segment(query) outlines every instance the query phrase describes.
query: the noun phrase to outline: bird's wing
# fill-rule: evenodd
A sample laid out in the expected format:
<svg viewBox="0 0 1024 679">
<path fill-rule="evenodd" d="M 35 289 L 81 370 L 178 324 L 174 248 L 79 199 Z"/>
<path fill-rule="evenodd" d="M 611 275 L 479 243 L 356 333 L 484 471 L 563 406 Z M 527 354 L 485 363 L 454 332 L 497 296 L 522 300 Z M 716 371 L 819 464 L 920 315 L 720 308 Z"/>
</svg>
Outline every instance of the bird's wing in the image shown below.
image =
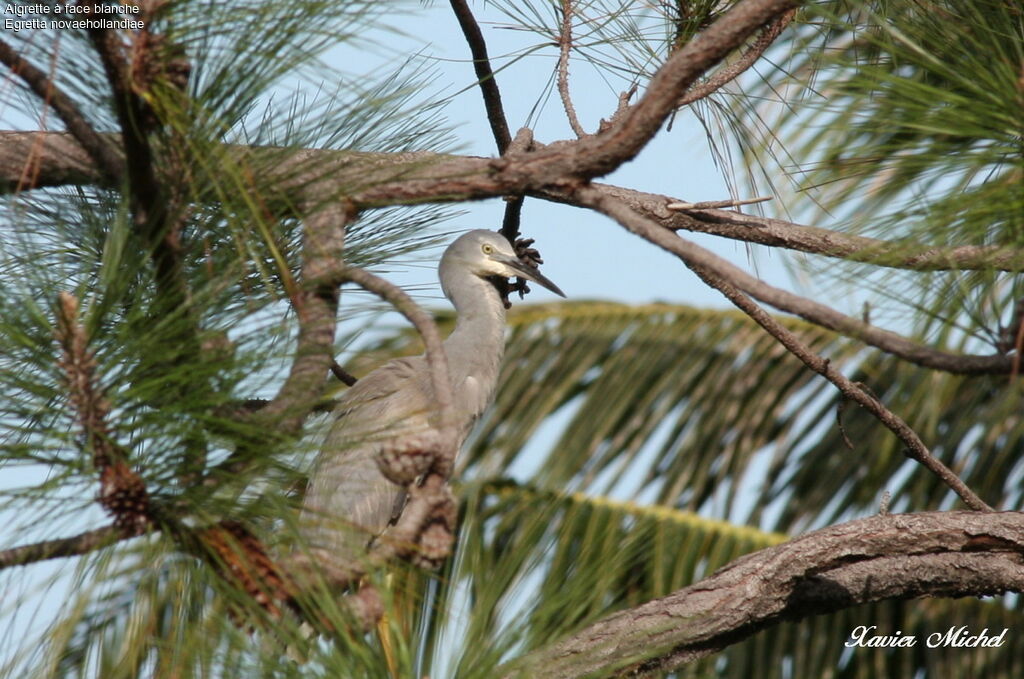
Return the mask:
<svg viewBox="0 0 1024 679">
<path fill-rule="evenodd" d="M 342 567 L 364 557 L 367 544 L 388 527 L 404 490 L 383 476 L 376 464 L 381 445 L 395 437 L 412 435 L 429 427 L 431 391 L 423 376 L 427 374 L 425 359 L 421 357 L 394 359 L 358 381 L 344 396 L 338 407 L 338 415 L 327 436 L 308 486 L 301 521 L 303 532 L 311 547 L 336 554 Z"/>
</svg>

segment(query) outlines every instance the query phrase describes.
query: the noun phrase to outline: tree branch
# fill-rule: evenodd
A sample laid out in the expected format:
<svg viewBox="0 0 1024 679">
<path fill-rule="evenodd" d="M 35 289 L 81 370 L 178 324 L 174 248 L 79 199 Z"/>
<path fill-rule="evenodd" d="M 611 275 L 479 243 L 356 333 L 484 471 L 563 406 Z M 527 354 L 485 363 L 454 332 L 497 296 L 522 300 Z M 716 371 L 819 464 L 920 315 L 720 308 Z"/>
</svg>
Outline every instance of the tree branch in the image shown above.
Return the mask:
<svg viewBox="0 0 1024 679">
<path fill-rule="evenodd" d="M 465 0 L 449 0 L 471 52 L 474 69 L 481 91 L 487 116 L 499 153 L 504 154 L 512 139 L 501 99 L 500 92 L 491 67 L 485 41 L 479 26 Z"/>
<path fill-rule="evenodd" d="M 41 561 L 85 554 L 126 538 L 121 527 L 112 525 L 82 533 L 72 537 L 51 540 L 7 549 L 0 552 L 0 570 L 10 567 L 26 565 Z"/>
<path fill-rule="evenodd" d="M 501 677 L 564 678 L 599 675 L 659 676 L 684 664 L 716 652 L 772 625 L 876 601 L 931 596 L 941 597 L 988 596 L 1024 589 L 1024 513 L 933 512 L 876 516 L 830 527 L 738 559 L 704 580 L 668 596 L 607 617 L 568 638 L 534 652 L 504 668 Z"/>
<path fill-rule="evenodd" d="M 808 367 L 833 383 L 843 395 L 857 403 L 874 416 L 905 444 L 907 456 L 921 464 L 944 482 L 972 509 L 991 512 L 990 507 L 972 491 L 947 467 L 933 455 L 909 425 L 870 394 L 838 371 L 832 369 L 828 360 L 820 357 L 737 288 L 743 285 L 737 281 L 733 269 L 721 266 L 728 263 L 696 245 L 670 234 L 625 206 L 593 189 L 581 189 L 578 193 L 583 201 L 602 213 L 616 220 L 629 231 L 674 254 L 709 285 L 717 289 L 762 327 Z"/>
<path fill-rule="evenodd" d="M 524 151 L 492 160 L 425 153 L 386 154 L 305 149 L 281 156 L 281 149 L 239 146 L 228 149 L 241 156 L 267 154 L 275 163 L 267 172 L 280 174 L 280 191 L 297 202 L 328 199 L 346 187 L 357 187 L 347 197 L 357 209 L 429 201 L 446 202 L 519 193 L 579 206 L 572 186 L 550 186 L 532 190 Z M 915 270 L 986 269 L 1024 270 L 1024 251 L 999 247 L 967 246 L 952 248 L 924 247 L 909 255 L 905 245 L 721 210 L 673 210 L 666 207 L 680 199 L 594 183 L 593 188 L 628 205 L 631 209 L 667 229 L 689 229 L 739 240 Z M 845 315 L 812 300 L 769 286 L 717 257 L 719 264 L 730 269 L 741 290 L 758 300 L 864 342 L 919 365 L 958 374 L 1006 374 L 1012 371 L 1013 357 L 1005 354 L 969 355 L 941 351 Z M 0 177 L 10 177 L 10 167 L 20 168 L 26 146 L 42 134 L 47 152 L 40 156 L 39 186 L 78 180 L 82 183 L 98 182 L 98 174 L 89 171 L 88 158 L 65 136 L 54 133 L 0 132 Z M 496 182 L 493 163 L 524 173 L 509 183 Z M 582 140 L 559 146 L 572 156 Z M 309 165 L 316 166 L 316 178 L 295 169 Z M 547 152 L 553 145 L 532 153 Z M 666 230 L 663 238 L 673 238 Z"/>
<path fill-rule="evenodd" d="M 420 483 L 409 483 L 407 503 L 398 521 L 375 542 L 365 563 L 347 563 L 340 568 L 334 555 L 318 549 L 289 556 L 289 568 L 297 572 L 319 571 L 335 589 L 345 587 L 359 580 L 369 569 L 400 558 L 425 566 L 436 566 L 448 556 L 453 540 L 457 511 L 447 483 L 453 468 L 457 449 L 458 434 L 454 409 L 454 398 L 446 354 L 434 319 L 399 287 L 368 271 L 348 265 L 339 276 L 341 280 L 351 282 L 387 301 L 413 325 L 424 341 L 436 415 L 435 427 L 418 442 L 434 456 Z"/>
<path fill-rule="evenodd" d="M 304 220 L 303 237 L 303 257 L 298 288 L 290 291 L 298 319 L 299 328 L 294 358 L 288 376 L 273 399 L 258 414 L 259 419 L 274 423 L 274 430 L 293 435 L 299 432 L 304 421 L 320 400 L 326 384 L 324 377 L 332 371 L 338 297 L 338 288 L 344 277 L 343 249 L 346 226 L 354 215 L 350 207 L 336 202 L 318 207 Z"/>
<path fill-rule="evenodd" d="M 399 287 L 378 276 L 360 268 L 351 266 L 345 267 L 342 277 L 377 295 L 389 303 L 414 326 L 424 342 L 426 360 L 429 367 L 434 400 L 438 416 L 438 430 L 440 434 L 443 459 L 438 461 L 449 474 L 454 462 L 456 434 L 454 424 L 456 420 L 453 406 L 454 400 L 447 359 L 439 332 L 432 316 L 424 310 Z"/>
<path fill-rule="evenodd" d="M 554 144 L 532 154 L 532 160 L 527 166 L 538 186 L 565 184 L 567 176 L 584 180 L 607 174 L 635 156 L 657 132 L 668 117 L 677 108 L 678 100 L 696 79 L 746 41 L 748 37 L 766 23 L 797 6 L 797 0 L 741 0 L 687 44 L 672 54 L 651 79 L 643 96 L 633 105 L 623 110 L 614 123 L 597 134 L 576 141 L 572 159 L 562 162 L 551 162 L 558 155 L 560 145 Z"/>
<path fill-rule="evenodd" d="M 306 149 L 282 157 L 280 148 L 232 146 L 224 150 L 238 157 L 249 156 L 265 160 L 253 164 L 261 168 L 267 166 L 268 184 L 275 185 L 290 202 L 321 201 L 334 197 L 347 187 L 362 186 L 346 196 L 359 208 L 426 202 L 451 202 L 471 197 L 490 198 L 519 193 L 576 206 L 572 191 L 557 187 L 528 190 L 527 181 L 514 185 L 511 193 L 490 183 L 488 159 L 424 153 L 383 153 Z M 678 198 L 594 182 L 592 186 L 627 204 L 630 208 L 670 230 L 688 230 L 761 245 L 915 271 L 933 271 L 990 269 L 1015 272 L 1024 270 L 1024 250 L 1000 246 L 971 246 L 939 247 L 870 238 L 807 225 L 724 210 L 699 208 L 671 209 L 667 206 L 685 202 Z M 17 190 L 26 158 L 37 148 L 38 172 L 32 187 L 101 184 L 101 177 L 87 155 L 64 133 L 0 131 L 0 188 L 8 193 Z M 317 167 L 317 184 L 306 184 L 309 174 L 296 170 L 303 166 Z M 419 184 L 415 192 L 396 188 L 400 177 Z M 466 194 L 452 195 L 455 174 Z M 386 184 L 394 190 L 387 200 L 376 184 Z M 562 146 L 566 154 L 574 153 L 574 141 Z M 523 154 L 536 146 L 524 143 Z"/>
<path fill-rule="evenodd" d="M 30 63 L 22 57 L 4 41 L 0 39 L 0 61 L 24 81 L 35 94 L 55 111 L 69 132 L 87 153 L 105 183 L 115 183 L 124 173 L 124 161 L 115 151 L 109 137 L 97 133 L 85 118 L 71 98 L 66 95 L 47 74 Z M 8 180 L 8 184 L 20 185 L 21 181 L 15 182 Z M 26 168 L 27 163 L 22 162 L 22 173 Z M 32 158 L 26 153 L 25 160 Z"/>
<path fill-rule="evenodd" d="M 515 147 L 513 142 L 502 102 L 499 88 L 490 64 L 486 43 L 479 26 L 465 0 L 451 0 L 451 4 L 472 54 L 474 67 L 484 102 L 486 114 L 489 121 L 499 154 L 503 155 L 510 150 L 528 150 Z M 507 198 L 501 230 L 510 243 L 514 243 L 518 235 L 523 201 L 522 194 Z"/>
<path fill-rule="evenodd" d="M 55 336 L 62 350 L 58 363 L 63 372 L 68 396 L 81 432 L 81 447 L 83 452 L 90 453 L 93 466 L 99 477 L 98 502 L 114 519 L 114 524 L 126 537 L 142 534 L 153 522 L 153 510 L 147 489 L 141 477 L 128 466 L 129 453 L 113 439 L 108 423 L 111 406 L 105 397 L 96 374 L 97 365 L 84 328 L 79 321 L 77 299 L 68 292 L 58 294 Z"/>
<path fill-rule="evenodd" d="M 795 14 L 795 8 L 780 16 L 762 30 L 758 37 L 743 53 L 735 62 L 729 64 L 717 71 L 705 81 L 688 90 L 681 98 L 678 104 L 679 107 L 685 106 L 701 99 L 705 98 L 736 78 L 751 67 L 775 41 L 781 33 L 791 22 Z"/>
<path fill-rule="evenodd" d="M 571 128 L 579 139 L 587 135 L 578 118 L 569 92 L 568 69 L 570 52 L 572 45 L 572 23 L 573 9 L 572 0 L 562 0 L 561 4 L 562 18 L 559 36 L 559 56 L 557 68 L 557 88 Z"/>
<path fill-rule="evenodd" d="M 576 191 L 577 197 L 586 196 L 584 202 L 604 212 L 610 209 L 624 218 L 634 214 L 639 220 L 630 218 L 629 230 L 681 258 L 685 262 L 714 272 L 716 276 L 727 280 L 738 289 L 762 302 L 799 316 L 808 321 L 862 341 L 918 365 L 958 374 L 1006 373 L 1012 364 L 1011 357 L 1000 354 L 987 356 L 954 354 L 933 349 L 895 333 L 875 327 L 864 321 L 843 314 L 825 305 L 768 284 L 742 270 L 720 257 L 670 232 L 599 190 L 589 188 Z"/>
</svg>

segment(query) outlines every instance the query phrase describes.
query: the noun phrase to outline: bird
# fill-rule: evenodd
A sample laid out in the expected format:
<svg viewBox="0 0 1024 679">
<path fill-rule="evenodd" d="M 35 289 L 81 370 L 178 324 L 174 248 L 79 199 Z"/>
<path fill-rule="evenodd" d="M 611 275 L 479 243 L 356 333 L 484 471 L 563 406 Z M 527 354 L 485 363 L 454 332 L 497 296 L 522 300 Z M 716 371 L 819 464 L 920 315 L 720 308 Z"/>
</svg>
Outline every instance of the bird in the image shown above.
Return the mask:
<svg viewBox="0 0 1024 679">
<path fill-rule="evenodd" d="M 384 451 L 416 450 L 419 439 L 432 433 L 434 396 L 426 356 L 395 358 L 358 380 L 337 403 L 335 415 L 310 475 L 299 523 L 300 533 L 318 561 L 329 560 L 331 567 L 358 571 L 374 539 L 401 515 L 405 496 L 403 487 L 389 480 L 377 462 Z M 531 262 L 522 261 L 509 241 L 499 233 L 477 228 L 457 237 L 443 253 L 438 268 L 441 289 L 456 311 L 456 326 L 443 343 L 452 385 L 455 421 L 460 447 L 475 422 L 493 400 L 503 354 L 506 305 L 494 281 L 517 277 L 532 281 L 563 297 L 564 293 Z"/>
</svg>

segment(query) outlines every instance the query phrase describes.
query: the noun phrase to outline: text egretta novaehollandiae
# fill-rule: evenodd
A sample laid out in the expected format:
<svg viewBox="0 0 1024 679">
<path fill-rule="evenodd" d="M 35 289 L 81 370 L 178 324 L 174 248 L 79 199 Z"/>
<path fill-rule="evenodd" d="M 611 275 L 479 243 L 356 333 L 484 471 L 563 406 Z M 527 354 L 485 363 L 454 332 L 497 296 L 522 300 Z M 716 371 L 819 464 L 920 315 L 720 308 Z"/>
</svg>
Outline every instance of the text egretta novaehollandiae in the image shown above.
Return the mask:
<svg viewBox="0 0 1024 679">
<path fill-rule="evenodd" d="M 368 544 L 401 513 L 402 488 L 388 480 L 378 466 L 378 457 L 385 448 L 401 450 L 430 428 L 434 401 L 429 370 L 424 355 L 392 360 L 359 380 L 341 399 L 334 422 L 312 473 L 306 493 L 301 526 L 310 548 L 336 566 L 350 567 L 365 555 Z M 457 238 L 444 252 L 438 270 L 443 292 L 457 310 L 456 327 L 443 344 L 453 388 L 454 408 L 461 444 L 474 422 L 492 401 L 504 348 L 505 308 L 497 289 L 486 277 L 520 277 L 531 280 L 564 297 L 562 291 L 535 268 L 520 260 L 504 235 L 485 230 L 473 230 Z"/>
</svg>

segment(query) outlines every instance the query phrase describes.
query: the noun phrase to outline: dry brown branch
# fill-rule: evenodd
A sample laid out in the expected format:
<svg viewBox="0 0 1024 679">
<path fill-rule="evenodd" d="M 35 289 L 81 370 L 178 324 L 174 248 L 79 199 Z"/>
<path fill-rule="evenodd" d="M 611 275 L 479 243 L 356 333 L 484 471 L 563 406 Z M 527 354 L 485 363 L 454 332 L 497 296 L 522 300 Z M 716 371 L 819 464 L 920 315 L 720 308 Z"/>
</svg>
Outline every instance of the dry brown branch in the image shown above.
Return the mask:
<svg viewBox="0 0 1024 679">
<path fill-rule="evenodd" d="M 823 304 L 768 284 L 708 251 L 701 248 L 699 258 L 702 266 L 727 279 L 739 289 L 757 300 L 801 317 L 808 321 L 862 341 L 918 365 L 959 374 L 1006 373 L 1012 364 L 1012 358 L 1002 354 L 988 355 L 961 355 L 937 350 L 909 339 L 896 333 L 873 326 L 861 319 L 845 315 Z M 615 196 L 615 192 L 602 191 L 599 187 L 588 187 L 584 193 L 576 192 L 575 204 L 582 204 L 578 197 L 585 195 L 602 204 L 619 206 L 630 214 L 638 216 L 645 225 L 645 237 L 679 256 L 698 252 L 697 247 L 677 236 Z"/>
<path fill-rule="evenodd" d="M 715 652 L 776 624 L 877 601 L 932 596 L 940 597 L 985 596 L 1024 591 L 1024 513 L 934 512 L 876 516 L 826 528 L 738 559 L 706 579 L 670 595 L 606 617 L 569 637 L 511 663 L 500 676 L 538 679 L 601 676 L 654 677 Z"/>
<path fill-rule="evenodd" d="M 275 396 L 259 413 L 260 420 L 268 424 L 272 423 L 275 430 L 288 435 L 298 434 L 305 420 L 320 400 L 326 384 L 324 378 L 332 369 L 339 285 L 344 271 L 343 254 L 345 227 L 355 216 L 349 206 L 336 203 L 321 206 L 305 219 L 303 231 L 303 260 L 298 284 L 291 294 L 299 325 L 296 348 L 289 374 Z"/>
<path fill-rule="evenodd" d="M 358 207 L 394 205 L 412 202 L 450 202 L 469 197 L 502 197 L 508 187 L 495 187 L 490 180 L 489 159 L 422 153 L 393 154 L 307 149 L 282 157 L 278 148 L 233 146 L 225 149 L 235 158 L 268 156 L 277 164 L 257 163 L 268 168 L 267 184 L 275 185 L 292 202 L 327 200 L 345 187 L 368 185 L 366 190 L 356 190 L 347 196 Z M 668 229 L 693 231 L 751 243 L 915 271 L 991 269 L 1005 271 L 1024 271 L 1024 250 L 1000 246 L 936 246 L 880 240 L 782 220 L 717 209 L 673 210 L 668 205 L 687 202 L 678 198 L 594 182 L 594 186 Z M 13 192 L 23 172 L 24 161 L 36 146 L 39 150 L 35 187 L 100 184 L 101 178 L 87 156 L 67 134 L 57 133 L 0 131 L 0 187 Z M 530 189 L 526 177 L 510 191 L 567 204 L 575 204 L 571 192 L 557 187 Z M 300 183 L 297 168 L 306 165 L 321 168 L 324 179 L 313 186 Z M 451 195 L 455 174 L 465 194 Z M 540 145 L 528 144 L 515 156 L 522 157 Z M 559 146 L 567 154 L 575 153 L 575 142 Z M 398 188 L 399 176 L 409 181 L 410 189 Z M 388 187 L 394 190 L 388 201 L 381 196 Z"/>
<path fill-rule="evenodd" d="M 45 541 L 11 548 L 0 551 L 0 570 L 10 567 L 26 565 L 52 559 L 86 554 L 124 539 L 124 531 L 118 526 L 112 525 L 82 533 L 76 536 Z"/>
<path fill-rule="evenodd" d="M 124 161 L 117 153 L 109 137 L 96 132 L 72 100 L 56 84 L 47 74 L 27 61 L 4 41 L 0 39 L 0 61 L 27 84 L 36 96 L 55 111 L 70 133 L 86 152 L 104 183 L 115 183 L 124 174 Z M 26 154 L 25 161 L 32 157 Z"/>
<path fill-rule="evenodd" d="M 746 281 L 738 278 L 735 267 L 722 265 L 724 261 L 701 247 L 666 231 L 622 204 L 594 189 L 586 188 L 577 191 L 581 201 L 615 220 L 626 229 L 653 244 L 675 255 L 709 285 L 717 289 L 775 338 L 810 369 L 820 374 L 834 384 L 844 396 L 854 401 L 874 416 L 906 445 L 905 453 L 938 477 L 972 509 L 990 511 L 990 507 L 972 491 L 947 467 L 933 455 L 909 425 L 870 394 L 830 366 L 829 361 L 815 354 L 794 334 L 768 314 L 744 293 Z"/>
<path fill-rule="evenodd" d="M 294 200 L 318 197 L 325 200 L 344 186 L 365 186 L 349 195 L 356 207 L 401 204 L 426 200 L 448 202 L 469 197 L 495 197 L 509 194 L 509 184 L 495 183 L 492 163 L 501 163 L 523 171 L 513 191 L 568 204 L 580 205 L 571 187 L 549 187 L 533 190 L 524 157 L 556 147 L 552 144 L 537 151 L 511 154 L 497 160 L 429 154 L 386 154 L 309 150 L 295 151 L 284 159 L 277 148 L 232 147 L 239 157 L 269 153 L 277 162 L 275 169 L 282 174 L 279 186 L 283 192 L 295 191 Z M 907 246 L 768 218 L 757 217 L 724 210 L 679 211 L 666 208 L 680 199 L 595 183 L 591 187 L 626 204 L 634 211 L 670 230 L 687 229 L 739 240 L 899 268 L 922 271 L 970 269 L 1024 270 L 1024 251 L 1006 247 L 974 246 L 939 248 L 923 245 L 911 252 Z M 965 355 L 938 350 L 840 313 L 824 305 L 768 285 L 733 267 L 744 282 L 742 289 L 756 299 L 862 341 L 920 366 L 958 374 L 1008 374 L 1012 369 L 1013 357 L 1005 354 Z M 67 136 L 51 133 L 0 132 L 0 177 L 20 176 L 22 154 L 40 134 L 45 138 L 37 185 L 98 182 L 95 170 L 90 171 L 88 158 Z M 325 180 L 317 185 L 296 184 L 296 166 L 315 165 Z M 557 147 L 572 155 L 581 141 Z"/>
<path fill-rule="evenodd" d="M 750 68 L 764 53 L 790 23 L 795 15 L 797 10 L 793 9 L 778 17 L 763 29 L 758 37 L 740 56 L 736 61 L 725 66 L 717 71 L 705 81 L 693 87 L 680 98 L 678 107 L 685 106 L 701 99 L 705 98 L 733 80 Z"/>
<path fill-rule="evenodd" d="M 557 88 L 571 128 L 579 139 L 587 135 L 580 123 L 569 92 L 569 59 L 572 46 L 572 19 L 574 11 L 572 0 L 562 0 L 561 4 L 562 18 L 558 40 L 559 48 L 559 57 L 557 67 Z"/>
<path fill-rule="evenodd" d="M 303 224 L 303 259 L 298 283 L 288 280 L 286 286 L 298 319 L 298 333 L 294 355 L 288 374 L 275 396 L 268 401 L 253 402 L 231 410 L 229 414 L 258 426 L 263 433 L 259 441 L 240 441 L 235 451 L 224 460 L 209 470 L 202 482 L 206 485 L 216 485 L 222 477 L 238 474 L 249 465 L 253 456 L 253 447 L 266 446 L 268 433 L 284 438 L 297 437 L 309 415 L 322 407 L 322 397 L 328 383 L 325 379 L 335 365 L 334 346 L 339 295 L 338 288 L 342 281 L 345 227 L 356 215 L 349 204 L 331 203 L 314 208 Z"/>
<path fill-rule="evenodd" d="M 473 60 L 473 64 L 484 102 L 487 116 L 499 153 L 504 154 L 512 139 L 504 110 L 499 89 L 492 70 L 484 38 L 478 24 L 465 0 L 449 0 L 470 49 Z"/>
</svg>

